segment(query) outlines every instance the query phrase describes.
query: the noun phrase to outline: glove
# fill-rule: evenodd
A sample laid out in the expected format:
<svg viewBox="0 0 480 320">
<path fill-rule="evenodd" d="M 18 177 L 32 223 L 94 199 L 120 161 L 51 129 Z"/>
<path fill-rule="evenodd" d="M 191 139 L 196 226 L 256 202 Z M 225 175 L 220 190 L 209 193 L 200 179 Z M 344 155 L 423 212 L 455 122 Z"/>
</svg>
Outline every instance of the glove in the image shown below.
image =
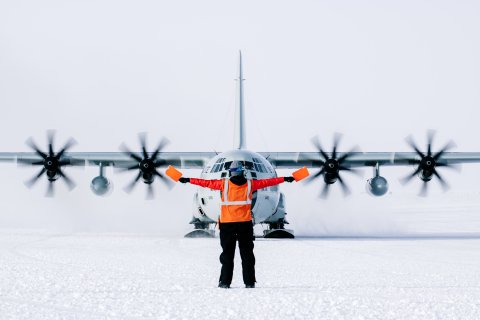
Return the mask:
<svg viewBox="0 0 480 320">
<path fill-rule="evenodd" d="M 287 182 L 291 183 L 292 182 L 296 180 L 291 176 L 288 177 L 284 177 L 284 181 Z"/>
<path fill-rule="evenodd" d="M 189 183 L 190 182 L 190 178 L 186 178 L 182 177 L 179 179 L 179 182 L 184 183 Z"/>
</svg>

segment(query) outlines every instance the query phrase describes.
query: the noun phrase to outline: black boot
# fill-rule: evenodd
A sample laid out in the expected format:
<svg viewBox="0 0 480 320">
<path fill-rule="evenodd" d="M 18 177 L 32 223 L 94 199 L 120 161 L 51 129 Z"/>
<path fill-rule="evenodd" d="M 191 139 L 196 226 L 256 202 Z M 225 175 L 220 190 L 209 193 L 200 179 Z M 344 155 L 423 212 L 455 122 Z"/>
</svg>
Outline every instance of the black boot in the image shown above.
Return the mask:
<svg viewBox="0 0 480 320">
<path fill-rule="evenodd" d="M 218 285 L 219 288 L 226 288 L 224 289 L 230 288 L 230 284 L 224 283 L 220 281 Z"/>
<path fill-rule="evenodd" d="M 247 284 L 246 283 L 245 288 L 255 288 L 255 284 Z"/>
</svg>

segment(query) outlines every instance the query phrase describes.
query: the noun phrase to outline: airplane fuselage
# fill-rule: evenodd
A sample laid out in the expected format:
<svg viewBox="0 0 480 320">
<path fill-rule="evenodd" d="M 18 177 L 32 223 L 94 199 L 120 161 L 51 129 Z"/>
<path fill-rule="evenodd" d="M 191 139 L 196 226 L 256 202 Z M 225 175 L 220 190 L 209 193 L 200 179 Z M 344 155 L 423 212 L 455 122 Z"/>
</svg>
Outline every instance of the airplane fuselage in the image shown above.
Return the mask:
<svg viewBox="0 0 480 320">
<path fill-rule="evenodd" d="M 247 179 L 264 179 L 277 177 L 276 171 L 266 158 L 257 153 L 242 149 L 238 150 L 232 150 L 219 154 L 210 160 L 208 164 L 203 169 L 200 177 L 203 179 L 212 180 L 228 178 L 228 170 L 229 166 L 232 161 L 242 161 L 245 165 L 245 174 Z M 279 186 L 274 186 L 259 190 L 254 193 L 252 201 L 252 210 L 253 222 L 258 223 L 274 222 L 279 219 L 283 219 L 285 214 L 282 194 L 279 190 Z M 217 222 L 220 214 L 221 200 L 220 191 L 206 188 L 199 188 L 194 196 L 194 217 L 203 222 L 213 223 Z"/>
</svg>

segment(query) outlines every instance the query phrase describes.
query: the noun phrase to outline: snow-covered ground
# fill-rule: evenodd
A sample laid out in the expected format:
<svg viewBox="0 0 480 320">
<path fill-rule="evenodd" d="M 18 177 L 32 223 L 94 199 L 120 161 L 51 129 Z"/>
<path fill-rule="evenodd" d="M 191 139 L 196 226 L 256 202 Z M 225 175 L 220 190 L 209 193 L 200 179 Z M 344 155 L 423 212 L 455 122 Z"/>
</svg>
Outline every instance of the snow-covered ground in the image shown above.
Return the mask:
<svg viewBox="0 0 480 320">
<path fill-rule="evenodd" d="M 201 239 L 165 238 L 152 236 L 111 234 L 56 234 L 33 231 L 1 230 L 0 235 L 0 319 L 308 319 L 480 319 L 480 237 L 378 239 L 370 238 L 298 238 L 294 240 L 273 240 L 257 239 L 255 243 L 257 262 L 257 289 L 245 289 L 242 282 L 238 255 L 232 288 L 228 290 L 216 288 L 220 265 L 218 259 L 220 248 L 218 239 Z"/>
</svg>

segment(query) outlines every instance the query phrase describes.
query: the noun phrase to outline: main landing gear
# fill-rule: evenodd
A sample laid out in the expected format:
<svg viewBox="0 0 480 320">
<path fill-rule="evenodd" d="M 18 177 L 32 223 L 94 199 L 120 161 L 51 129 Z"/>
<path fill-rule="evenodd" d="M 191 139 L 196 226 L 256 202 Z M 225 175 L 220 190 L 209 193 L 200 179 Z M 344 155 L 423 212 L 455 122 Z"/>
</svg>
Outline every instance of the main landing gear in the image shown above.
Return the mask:
<svg viewBox="0 0 480 320">
<path fill-rule="evenodd" d="M 263 224 L 268 224 L 268 229 L 263 231 L 263 238 L 272 238 L 291 239 L 295 238 L 293 230 L 289 229 L 285 229 L 284 225 L 289 223 L 285 219 L 280 219 L 275 222 L 269 222 Z M 183 237 L 188 238 L 215 238 L 215 229 L 211 229 L 210 226 L 212 223 L 203 222 L 196 218 L 191 218 L 193 219 L 189 223 L 194 225 L 194 230 L 188 233 Z"/>
<path fill-rule="evenodd" d="M 284 225 L 289 223 L 284 219 L 282 217 L 275 222 L 268 222 L 269 229 L 263 231 L 263 237 L 266 238 L 282 238 L 291 239 L 295 238 L 294 233 L 294 231 L 290 229 L 285 229 Z"/>
<path fill-rule="evenodd" d="M 210 223 L 203 222 L 199 220 L 200 219 L 194 217 L 189 223 L 194 225 L 194 230 L 188 233 L 183 237 L 188 238 L 214 238 L 215 236 L 215 230 L 209 228 Z"/>
</svg>

